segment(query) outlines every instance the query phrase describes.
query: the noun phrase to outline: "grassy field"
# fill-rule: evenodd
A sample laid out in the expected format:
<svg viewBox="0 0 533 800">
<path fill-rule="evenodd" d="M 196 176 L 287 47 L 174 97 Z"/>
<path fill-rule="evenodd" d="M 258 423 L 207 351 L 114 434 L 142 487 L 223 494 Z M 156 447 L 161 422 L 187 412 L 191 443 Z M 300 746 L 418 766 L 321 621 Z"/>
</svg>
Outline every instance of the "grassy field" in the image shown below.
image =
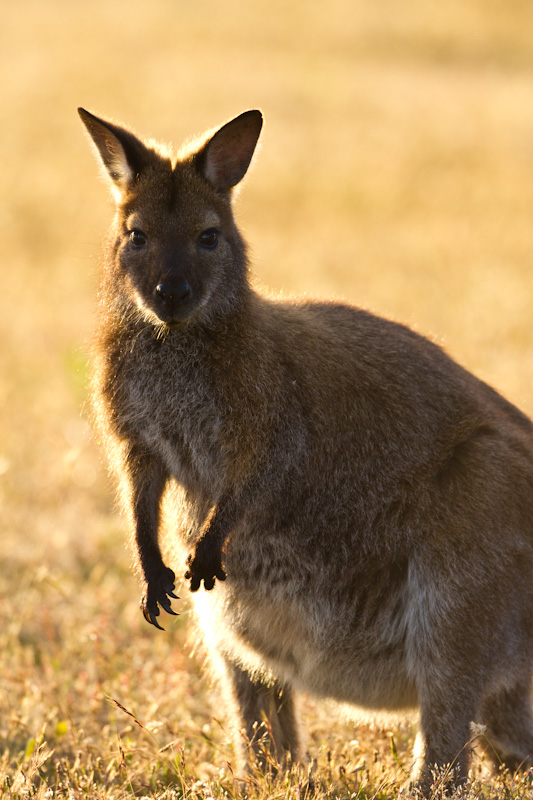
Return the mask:
<svg viewBox="0 0 533 800">
<path fill-rule="evenodd" d="M 202 659 L 188 625 L 187 588 L 182 588 L 181 617 L 169 621 L 165 635 L 146 625 L 138 609 L 139 587 L 131 572 L 126 533 L 87 421 L 88 345 L 93 324 L 98 255 L 112 211 L 76 114 L 77 105 L 130 124 L 143 134 L 174 142 L 257 106 L 266 117 L 262 150 L 238 204 L 238 215 L 251 246 L 256 283 L 282 292 L 344 299 L 410 324 L 443 344 L 459 360 L 531 414 L 533 409 L 533 9 L 530 0 L 401 0 L 196 1 L 156 0 L 149 2 L 0 0 L 0 219 L 3 288 L 0 301 L 0 796 L 12 798 L 236 798 L 245 791 L 232 772 L 232 749 L 217 691 L 202 678 Z M 249 798 L 397 798 L 410 758 L 414 727 L 409 721 L 355 723 L 304 696 L 302 704 L 311 760 L 309 771 L 291 771 L 276 783 L 254 772 L 245 788 Z M 528 779 L 504 775 L 491 781 L 480 771 L 469 797 L 533 797 Z"/>
</svg>

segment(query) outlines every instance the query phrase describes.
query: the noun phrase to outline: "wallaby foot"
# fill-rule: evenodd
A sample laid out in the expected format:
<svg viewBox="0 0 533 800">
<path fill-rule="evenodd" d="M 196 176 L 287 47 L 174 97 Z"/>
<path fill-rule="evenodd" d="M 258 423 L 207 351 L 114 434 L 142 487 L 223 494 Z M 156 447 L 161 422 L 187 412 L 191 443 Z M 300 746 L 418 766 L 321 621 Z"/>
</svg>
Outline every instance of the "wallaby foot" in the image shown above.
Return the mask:
<svg viewBox="0 0 533 800">
<path fill-rule="evenodd" d="M 188 568 L 185 574 L 185 578 L 190 581 L 190 588 L 191 592 L 196 592 L 199 588 L 203 579 L 205 589 L 210 590 L 214 587 L 215 579 L 222 581 L 226 580 L 226 575 L 222 565 L 221 553 L 221 549 L 213 539 L 208 534 L 198 540 L 194 547 L 193 552 L 187 557 L 187 564 Z"/>
<path fill-rule="evenodd" d="M 175 584 L 175 576 L 173 571 L 161 562 L 159 566 L 150 570 L 145 585 L 145 590 L 140 604 L 144 616 L 146 620 L 160 630 L 164 630 L 156 619 L 160 613 L 159 606 L 168 613 L 174 615 L 178 615 L 172 609 L 169 598 L 180 599 L 174 592 Z"/>
<path fill-rule="evenodd" d="M 482 722 L 487 728 L 485 733 L 480 739 L 480 744 L 489 760 L 497 767 L 504 766 L 513 771 L 521 767 L 527 768 L 533 765 L 533 713 L 531 705 L 530 684 L 530 675 L 526 679 L 512 688 L 503 690 L 485 699 L 482 708 Z"/>
</svg>

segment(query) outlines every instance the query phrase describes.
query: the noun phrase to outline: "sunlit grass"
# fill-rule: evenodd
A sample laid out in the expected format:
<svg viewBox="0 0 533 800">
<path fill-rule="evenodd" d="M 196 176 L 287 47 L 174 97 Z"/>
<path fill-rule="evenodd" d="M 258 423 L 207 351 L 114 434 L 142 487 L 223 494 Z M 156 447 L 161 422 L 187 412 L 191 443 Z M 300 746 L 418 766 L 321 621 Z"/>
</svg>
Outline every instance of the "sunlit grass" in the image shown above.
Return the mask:
<svg viewBox="0 0 533 800">
<path fill-rule="evenodd" d="M 275 782 L 255 769 L 243 784 L 235 776 L 231 740 L 217 690 L 202 679 L 202 655 L 189 624 L 184 586 L 180 619 L 171 621 L 165 634 L 149 629 L 138 610 L 138 588 L 124 544 L 127 537 L 87 421 L 88 345 L 93 324 L 98 255 L 112 211 L 75 111 L 78 105 L 123 121 L 142 133 L 177 143 L 248 108 L 261 107 L 266 118 L 262 150 L 238 202 L 238 213 L 252 250 L 254 281 L 273 291 L 343 298 L 410 324 L 444 344 L 459 360 L 533 414 L 533 5 L 527 0 L 454 0 L 439 4 L 416 1 L 253 2 L 201 0 L 187 5 L 170 0 L 75 3 L 0 2 L 0 55 L 2 291 L 0 295 L 0 504 L 0 797 L 174 798 L 246 797 L 255 798 L 397 798 L 410 763 L 414 729 L 411 722 L 355 723 L 305 697 L 301 702 L 311 761 L 308 768 L 294 769 Z M 469 797 L 533 797 L 528 779 L 503 774 L 490 782 L 482 770 Z"/>
</svg>

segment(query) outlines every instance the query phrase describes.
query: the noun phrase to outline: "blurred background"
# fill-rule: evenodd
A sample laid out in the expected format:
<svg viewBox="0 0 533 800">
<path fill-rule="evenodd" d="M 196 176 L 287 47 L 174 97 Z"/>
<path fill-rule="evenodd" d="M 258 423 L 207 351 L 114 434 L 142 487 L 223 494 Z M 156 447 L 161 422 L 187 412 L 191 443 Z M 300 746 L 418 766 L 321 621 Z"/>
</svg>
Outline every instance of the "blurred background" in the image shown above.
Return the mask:
<svg viewBox="0 0 533 800">
<path fill-rule="evenodd" d="M 112 213 L 111 203 L 76 112 L 77 105 L 135 128 L 139 134 L 178 144 L 190 135 L 218 125 L 248 108 L 261 108 L 265 118 L 261 149 L 237 203 L 237 217 L 250 244 L 255 284 L 280 292 L 342 299 L 406 323 L 444 345 L 453 356 L 532 415 L 533 407 L 533 4 L 528 0 L 360 0 L 265 0 L 125 1 L 0 0 L 0 217 L 2 286 L 0 295 L 0 743 L 7 772 L 38 743 L 54 737 L 56 751 L 74 752 L 80 725 L 111 724 L 98 698 L 120 686 L 122 658 L 141 675 L 173 648 L 173 669 L 189 687 L 190 665 L 182 659 L 181 627 L 161 640 L 138 618 L 138 585 L 131 573 L 124 523 L 116 511 L 101 455 L 87 423 L 86 389 L 100 250 Z M 153 698 L 139 692 L 139 703 L 161 703 L 161 694 L 177 691 L 175 682 L 163 690 L 152 674 Z"/>
</svg>

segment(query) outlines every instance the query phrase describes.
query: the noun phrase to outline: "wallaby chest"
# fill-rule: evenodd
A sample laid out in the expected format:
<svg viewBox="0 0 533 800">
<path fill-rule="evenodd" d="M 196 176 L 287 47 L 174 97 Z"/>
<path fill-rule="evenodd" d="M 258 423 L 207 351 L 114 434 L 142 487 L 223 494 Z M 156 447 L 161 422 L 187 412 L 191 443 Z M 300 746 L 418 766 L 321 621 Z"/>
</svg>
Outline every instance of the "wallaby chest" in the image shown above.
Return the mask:
<svg viewBox="0 0 533 800">
<path fill-rule="evenodd" d="M 131 335 L 110 358 L 107 364 L 108 388 L 105 392 L 119 436 L 139 445 L 162 460 L 170 475 L 187 488 L 193 489 L 198 483 L 205 487 L 214 481 L 214 473 L 219 469 L 220 437 L 224 422 L 225 405 L 214 386 L 206 359 L 201 360 L 194 350 L 159 341 L 152 337 Z"/>
</svg>

